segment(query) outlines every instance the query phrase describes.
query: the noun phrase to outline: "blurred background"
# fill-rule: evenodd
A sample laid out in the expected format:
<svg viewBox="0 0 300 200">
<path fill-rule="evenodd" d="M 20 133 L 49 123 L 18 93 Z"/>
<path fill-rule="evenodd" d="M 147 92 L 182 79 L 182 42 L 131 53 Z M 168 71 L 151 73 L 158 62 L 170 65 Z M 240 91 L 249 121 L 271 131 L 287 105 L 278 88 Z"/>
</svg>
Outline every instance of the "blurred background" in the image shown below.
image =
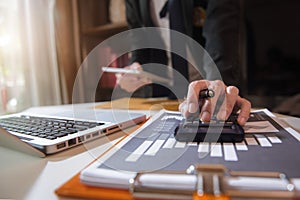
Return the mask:
<svg viewBox="0 0 300 200">
<path fill-rule="evenodd" d="M 0 114 L 5 114 L 20 111 L 32 106 L 64 104 L 72 103 L 72 91 L 77 72 L 82 62 L 93 48 L 109 37 L 127 29 L 124 0 L 0 0 Z M 299 49 L 300 41 L 300 0 L 236 0 L 240 2 L 242 7 L 241 28 L 244 32 L 241 36 L 242 46 L 240 64 L 243 70 L 243 80 L 238 87 L 243 91 L 243 95 L 252 102 L 253 107 L 266 107 L 273 111 L 300 117 L 300 83 L 299 79 L 300 53 Z M 115 84 L 114 74 L 105 74 L 98 83 L 98 87 L 95 97 L 87 97 L 82 90 L 81 96 L 88 102 L 95 98 L 97 102 L 110 100 L 110 95 Z M 128 64 L 129 54 L 117 58 L 112 50 L 108 47 L 101 50 L 101 57 L 114 58 L 114 62 L 109 66 L 114 67 L 122 67 Z"/>
</svg>

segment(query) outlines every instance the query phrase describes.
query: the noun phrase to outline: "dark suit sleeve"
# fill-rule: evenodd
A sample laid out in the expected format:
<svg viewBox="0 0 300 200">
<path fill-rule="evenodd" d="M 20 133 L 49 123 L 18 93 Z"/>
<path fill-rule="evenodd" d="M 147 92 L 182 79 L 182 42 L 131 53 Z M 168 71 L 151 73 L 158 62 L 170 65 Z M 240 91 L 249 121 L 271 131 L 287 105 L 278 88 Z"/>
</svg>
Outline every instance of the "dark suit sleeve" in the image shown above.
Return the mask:
<svg viewBox="0 0 300 200">
<path fill-rule="evenodd" d="M 126 0 L 125 4 L 126 8 L 126 17 L 129 29 L 139 28 L 143 26 L 142 16 L 141 15 L 140 8 L 140 4 L 139 0 Z"/>
<path fill-rule="evenodd" d="M 238 0 L 209 0 L 207 11 L 207 16 L 203 30 L 203 34 L 206 40 L 205 48 L 214 61 L 218 68 L 221 74 L 223 81 L 228 85 L 232 85 L 239 86 L 240 80 L 241 67 L 239 61 L 239 51 L 240 21 L 241 13 L 240 8 L 240 4 Z"/>
<path fill-rule="evenodd" d="M 158 49 L 144 48 L 140 48 L 143 44 L 148 43 L 153 43 L 153 38 L 157 39 L 160 43 L 164 43 L 163 42 L 158 32 L 157 34 L 150 38 L 146 38 L 142 35 L 138 35 L 134 34 L 131 38 L 131 43 L 134 50 L 131 53 L 130 63 L 137 62 L 142 65 L 150 63 L 155 63 L 162 64 L 166 66 L 168 61 L 167 56 L 165 50 Z M 141 28 L 146 27 L 152 27 L 154 26 L 151 19 L 149 7 L 149 0 L 126 0 L 126 16 L 129 29 Z M 166 88 L 156 84 L 152 84 L 154 85 L 142 87 L 140 90 L 143 95 L 137 94 L 137 96 L 149 97 L 149 95 L 154 97 L 159 96 L 165 96 L 169 93 Z M 142 66 L 144 70 L 158 75 L 160 76 L 167 77 L 167 70 L 155 70 L 148 67 Z M 151 89 L 148 88 L 151 87 Z"/>
<path fill-rule="evenodd" d="M 128 25 L 128 28 L 131 29 L 139 28 L 143 27 L 143 23 L 140 8 L 140 4 L 139 0 L 126 0 L 126 17 Z M 146 50 L 135 50 L 137 51 L 133 51 L 131 55 L 130 63 L 137 62 L 138 62 L 141 64 L 142 64 L 146 63 L 145 56 L 148 53 L 144 51 Z M 133 38 L 132 36 L 131 41 L 132 39 L 132 44 L 140 42 L 141 38 Z"/>
<path fill-rule="evenodd" d="M 126 16 L 129 29 L 132 29 L 146 27 L 152 27 L 154 26 L 151 20 L 149 9 L 148 0 L 126 0 Z M 166 65 L 167 63 L 167 56 L 165 51 L 164 50 L 154 49 L 140 49 L 132 52 L 131 59 L 131 63 L 135 62 L 139 62 L 140 64 L 153 63 L 158 63 Z M 143 37 L 141 38 L 135 35 L 132 39 L 132 45 L 139 44 L 147 42 L 152 42 L 150 37 L 149 39 Z M 152 36 L 157 39 L 161 39 L 160 36 L 156 35 L 158 36 Z M 161 42 L 163 42 L 162 39 Z"/>
</svg>

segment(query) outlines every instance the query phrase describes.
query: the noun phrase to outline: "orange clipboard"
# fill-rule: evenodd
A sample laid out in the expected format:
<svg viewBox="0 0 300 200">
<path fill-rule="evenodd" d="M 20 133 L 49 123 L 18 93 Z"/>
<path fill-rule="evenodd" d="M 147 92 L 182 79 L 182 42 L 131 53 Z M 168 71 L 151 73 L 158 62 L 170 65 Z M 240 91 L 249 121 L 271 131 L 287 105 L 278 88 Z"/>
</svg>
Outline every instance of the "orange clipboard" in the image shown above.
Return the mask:
<svg viewBox="0 0 300 200">
<path fill-rule="evenodd" d="M 128 190 L 111 189 L 107 188 L 103 188 L 97 187 L 87 186 L 81 183 L 79 178 L 80 172 L 73 177 L 57 189 L 56 188 L 55 192 L 58 196 L 65 197 L 81 198 L 86 199 L 102 199 L 113 200 L 117 199 L 122 200 L 133 200 L 133 198 L 129 192 Z"/>
<path fill-rule="evenodd" d="M 133 199 L 129 191 L 127 190 L 114 189 L 106 188 L 94 187 L 85 185 L 80 182 L 80 172 L 74 176 L 58 188 L 55 191 L 56 195 L 63 197 L 83 198 L 84 199 L 108 199 L 108 200 L 112 199 L 129 200 L 133 200 Z M 125 138 L 128 136 L 126 134 L 125 136 L 121 138 L 118 142 L 108 149 L 102 154 L 99 157 L 99 158 L 109 151 L 116 145 L 120 142 Z M 93 163 L 93 162 L 88 165 L 88 166 Z"/>
</svg>

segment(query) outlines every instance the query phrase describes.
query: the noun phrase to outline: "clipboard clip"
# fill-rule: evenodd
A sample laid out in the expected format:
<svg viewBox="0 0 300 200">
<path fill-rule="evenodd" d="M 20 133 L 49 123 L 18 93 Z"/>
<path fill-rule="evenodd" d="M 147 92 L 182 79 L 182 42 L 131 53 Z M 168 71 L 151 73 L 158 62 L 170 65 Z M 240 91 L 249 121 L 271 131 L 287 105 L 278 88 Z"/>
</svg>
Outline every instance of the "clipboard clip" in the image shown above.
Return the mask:
<svg viewBox="0 0 300 200">
<path fill-rule="evenodd" d="M 249 199 L 253 198 L 274 199 L 292 199 L 300 194 L 295 191 L 295 187 L 292 182 L 288 179 L 286 175 L 278 172 L 271 172 L 231 171 L 222 165 L 192 165 L 185 171 L 178 172 L 180 171 L 143 172 L 137 173 L 137 175 L 129 181 L 130 185 L 129 190 L 134 198 L 159 199 L 187 199 L 200 200 L 204 199 L 217 200 L 228 200 L 231 198 L 244 198 Z"/>
<path fill-rule="evenodd" d="M 196 180 L 195 176 L 188 175 L 184 172 L 158 171 L 160 172 L 141 172 L 137 173 L 135 177 L 129 180 L 129 185 L 130 183 L 129 190 L 134 198 L 153 199 L 191 199 L 192 196 L 195 190 L 195 184 Z M 186 178 L 190 179 L 193 186 L 189 188 L 190 187 L 186 187 L 180 188 L 176 187 L 177 183 L 173 182 L 175 177 L 180 179 L 181 178 Z M 167 183 L 161 180 L 164 179 L 169 179 L 169 184 L 165 184 Z M 157 178 L 158 182 L 152 180 Z M 187 175 L 189 177 L 183 177 Z"/>
<path fill-rule="evenodd" d="M 193 174 L 197 176 L 196 190 L 193 194 L 193 199 L 195 200 L 206 199 L 225 200 L 229 200 L 230 198 L 227 194 L 225 190 L 223 180 L 224 180 L 224 176 L 228 175 L 228 170 L 222 165 L 191 165 L 186 171 L 187 174 Z"/>
</svg>

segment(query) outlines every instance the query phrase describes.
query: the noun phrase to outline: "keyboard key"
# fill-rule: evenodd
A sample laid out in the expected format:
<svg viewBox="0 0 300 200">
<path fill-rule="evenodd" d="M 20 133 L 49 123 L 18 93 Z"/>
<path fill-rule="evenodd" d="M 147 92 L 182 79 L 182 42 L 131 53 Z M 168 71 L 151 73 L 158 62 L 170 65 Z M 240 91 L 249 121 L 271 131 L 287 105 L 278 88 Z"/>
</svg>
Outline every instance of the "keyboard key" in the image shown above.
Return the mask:
<svg viewBox="0 0 300 200">
<path fill-rule="evenodd" d="M 62 137 L 68 135 L 68 133 L 64 132 L 60 132 L 54 135 L 54 136 L 58 137 Z"/>
<path fill-rule="evenodd" d="M 79 131 L 87 130 L 89 128 L 85 126 L 74 125 L 74 127 L 72 127 Z"/>
<path fill-rule="evenodd" d="M 39 134 L 37 131 L 36 133 L 32 133 L 31 136 L 38 136 Z"/>
<path fill-rule="evenodd" d="M 48 136 L 44 134 L 39 134 L 38 137 L 42 138 L 46 138 Z"/>
<path fill-rule="evenodd" d="M 78 130 L 74 128 L 68 128 L 67 130 L 73 133 L 79 132 L 78 131 Z"/>
<path fill-rule="evenodd" d="M 9 131 L 20 133 L 27 135 L 49 139 L 55 139 L 58 137 L 63 137 L 67 135 L 76 133 L 79 131 L 87 130 L 87 129 L 96 127 L 97 126 L 101 126 L 106 123 L 98 122 L 81 121 L 67 120 L 54 118 L 50 118 L 30 116 L 23 115 L 19 117 L 11 117 L 3 119 L 0 119 L 0 126 Z"/>
<path fill-rule="evenodd" d="M 75 130 L 66 129 L 65 132 L 68 132 L 68 134 L 73 134 L 79 131 Z"/>
<path fill-rule="evenodd" d="M 90 123 L 87 125 L 89 128 L 93 128 L 97 126 L 97 123 Z"/>
<path fill-rule="evenodd" d="M 58 138 L 54 136 L 47 136 L 46 139 L 48 139 L 52 140 Z"/>
</svg>

